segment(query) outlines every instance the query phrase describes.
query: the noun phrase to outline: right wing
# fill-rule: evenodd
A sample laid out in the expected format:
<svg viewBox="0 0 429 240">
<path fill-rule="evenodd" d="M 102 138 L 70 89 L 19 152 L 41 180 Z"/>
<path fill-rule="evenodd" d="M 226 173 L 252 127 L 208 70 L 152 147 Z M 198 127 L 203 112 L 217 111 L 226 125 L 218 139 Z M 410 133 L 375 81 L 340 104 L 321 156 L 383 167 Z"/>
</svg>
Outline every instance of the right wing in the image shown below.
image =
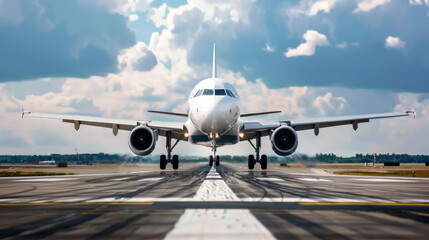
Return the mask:
<svg viewBox="0 0 429 240">
<path fill-rule="evenodd" d="M 64 122 L 69 123 L 73 123 L 76 130 L 79 130 L 80 125 L 86 125 L 98 127 L 111 128 L 115 137 L 119 130 L 123 130 L 130 131 L 136 127 L 140 125 L 146 125 L 152 128 L 157 131 L 160 136 L 165 136 L 167 131 L 172 132 L 172 137 L 178 139 L 183 135 L 184 131 L 183 122 L 170 122 L 152 121 L 132 120 L 116 119 L 96 117 L 89 116 L 69 115 L 61 114 L 39 113 L 28 112 L 22 111 L 22 117 L 26 116 L 38 118 L 58 119 Z"/>
<path fill-rule="evenodd" d="M 319 129 L 322 128 L 338 126 L 345 125 L 352 125 L 354 130 L 357 130 L 359 123 L 364 123 L 368 122 L 372 119 L 399 117 L 409 116 L 409 114 L 413 114 L 415 116 L 415 111 L 408 111 L 404 113 L 399 112 L 387 113 L 375 114 L 355 115 L 347 116 L 331 117 L 311 119 L 301 120 L 292 120 L 273 122 L 268 123 L 252 122 L 243 122 L 242 129 L 247 138 L 242 140 L 252 139 L 256 136 L 255 132 L 260 132 L 262 136 L 268 136 L 272 130 L 282 125 L 289 126 L 293 128 L 297 131 L 314 129 L 315 135 L 319 135 Z"/>
</svg>

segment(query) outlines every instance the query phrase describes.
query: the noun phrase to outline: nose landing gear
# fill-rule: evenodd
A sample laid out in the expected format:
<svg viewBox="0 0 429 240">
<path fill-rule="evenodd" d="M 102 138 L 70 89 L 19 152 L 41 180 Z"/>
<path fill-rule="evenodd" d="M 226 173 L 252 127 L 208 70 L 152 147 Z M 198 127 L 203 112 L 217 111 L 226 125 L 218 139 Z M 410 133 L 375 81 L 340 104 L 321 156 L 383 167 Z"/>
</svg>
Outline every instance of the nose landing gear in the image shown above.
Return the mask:
<svg viewBox="0 0 429 240">
<path fill-rule="evenodd" d="M 220 158 L 216 153 L 217 148 L 215 139 L 213 139 L 212 142 L 212 148 L 213 156 L 212 154 L 209 158 L 209 166 L 213 166 L 213 164 L 214 162 L 216 166 L 219 166 L 220 164 Z"/>
<path fill-rule="evenodd" d="M 266 155 L 259 155 L 261 146 L 261 134 L 260 132 L 256 132 L 256 146 L 252 143 L 250 139 L 248 139 L 248 141 L 255 150 L 256 154 L 256 159 L 254 155 L 249 155 L 248 158 L 248 166 L 249 170 L 250 170 L 254 169 L 254 165 L 258 162 L 260 163 L 262 171 L 267 169 L 267 165 L 268 159 Z"/>
</svg>

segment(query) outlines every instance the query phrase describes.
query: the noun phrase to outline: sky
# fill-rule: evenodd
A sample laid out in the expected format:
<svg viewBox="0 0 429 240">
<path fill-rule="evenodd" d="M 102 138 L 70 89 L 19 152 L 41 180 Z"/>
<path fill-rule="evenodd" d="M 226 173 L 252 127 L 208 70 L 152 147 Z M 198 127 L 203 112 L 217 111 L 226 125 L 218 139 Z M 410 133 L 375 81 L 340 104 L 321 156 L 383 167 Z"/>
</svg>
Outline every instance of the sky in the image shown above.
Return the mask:
<svg viewBox="0 0 429 240">
<path fill-rule="evenodd" d="M 242 112 L 281 110 L 282 114 L 249 118 L 250 121 L 290 120 L 347 115 L 415 110 L 416 117 L 376 120 L 360 125 L 356 132 L 349 126 L 321 129 L 317 138 L 312 131 L 298 132 L 299 144 L 297 152 L 306 154 L 327 153 L 349 156 L 359 153 L 396 153 L 429 154 L 429 0 L 293 0 L 289 1 L 225 0 L 186 0 L 171 1 L 149 0 L 74 0 L 62 1 L 28 0 L 0 0 L 0 154 L 42 154 L 83 152 L 132 153 L 128 148 L 128 132 L 121 130 L 116 138 L 110 130 L 84 126 L 75 132 L 73 125 L 56 120 L 21 118 L 21 108 L 27 111 L 85 115 L 125 119 L 182 121 L 183 118 L 161 116 L 146 112 L 152 110 L 185 112 L 189 93 L 196 83 L 211 76 L 212 45 L 216 42 L 218 75 L 235 86 L 242 101 Z M 175 151 L 181 155 L 210 155 L 210 149 L 181 142 Z M 221 155 L 247 155 L 253 152 L 250 144 L 243 142 L 235 146 L 218 149 Z M 262 153 L 274 155 L 268 138 L 263 138 Z M 165 154 L 165 139 L 161 137 L 153 154 Z"/>
</svg>

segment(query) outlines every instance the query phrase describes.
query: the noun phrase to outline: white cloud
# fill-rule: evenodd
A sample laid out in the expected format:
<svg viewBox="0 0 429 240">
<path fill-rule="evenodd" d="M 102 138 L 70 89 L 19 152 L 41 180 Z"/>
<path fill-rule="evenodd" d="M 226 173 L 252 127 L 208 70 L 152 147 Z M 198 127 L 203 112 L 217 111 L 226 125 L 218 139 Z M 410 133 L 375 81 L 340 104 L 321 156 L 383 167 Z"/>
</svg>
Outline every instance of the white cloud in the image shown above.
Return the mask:
<svg viewBox="0 0 429 240">
<path fill-rule="evenodd" d="M 318 109 L 321 114 L 324 115 L 327 113 L 334 112 L 338 112 L 344 108 L 345 104 L 347 104 L 347 100 L 343 97 L 333 97 L 332 93 L 328 92 L 323 96 L 319 96 L 313 101 L 312 105 L 313 107 Z"/>
<path fill-rule="evenodd" d="M 358 4 L 357 8 L 352 12 L 358 13 L 356 12 L 368 12 L 377 7 L 380 6 L 384 5 L 390 2 L 392 0 L 363 0 Z"/>
<path fill-rule="evenodd" d="M 300 4 L 294 7 L 286 9 L 286 14 L 290 17 L 296 17 L 301 15 L 308 16 L 314 16 L 321 12 L 328 13 L 335 7 L 337 3 L 338 3 L 344 0 L 320 0 L 316 1 L 310 0 L 302 0 L 304 1 L 300 1 Z"/>
<path fill-rule="evenodd" d="M 346 48 L 347 48 L 348 45 L 347 42 L 344 41 L 344 42 L 336 44 L 335 46 L 338 48 L 343 48 L 341 49 Z"/>
<path fill-rule="evenodd" d="M 404 47 L 406 43 L 398 38 L 399 37 L 388 36 L 385 40 L 385 46 L 389 48 L 402 48 Z"/>
<path fill-rule="evenodd" d="M 139 18 L 140 17 L 136 14 L 133 14 L 129 15 L 129 21 L 132 22 L 137 21 Z"/>
<path fill-rule="evenodd" d="M 309 30 L 304 34 L 303 35 L 304 40 L 305 38 L 305 42 L 300 44 L 297 48 L 288 48 L 288 51 L 284 53 L 287 58 L 291 57 L 302 56 L 310 56 L 314 54 L 316 49 L 316 46 L 325 46 L 329 45 L 329 41 L 327 40 L 326 36 L 313 30 Z"/>
<path fill-rule="evenodd" d="M 262 49 L 267 52 L 272 53 L 275 51 L 275 48 L 271 46 L 267 43 L 266 43 L 265 47 Z"/>
<path fill-rule="evenodd" d="M 429 0 L 411 0 L 409 1 L 410 5 L 423 5 L 425 3 L 429 8 Z"/>
</svg>

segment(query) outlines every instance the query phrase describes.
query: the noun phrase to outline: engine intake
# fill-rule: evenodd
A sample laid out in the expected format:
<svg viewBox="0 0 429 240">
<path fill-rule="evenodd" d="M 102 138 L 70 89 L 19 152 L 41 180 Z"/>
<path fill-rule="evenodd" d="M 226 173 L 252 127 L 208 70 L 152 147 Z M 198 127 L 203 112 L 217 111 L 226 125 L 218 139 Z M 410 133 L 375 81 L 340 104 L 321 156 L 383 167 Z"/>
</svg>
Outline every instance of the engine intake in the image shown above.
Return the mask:
<svg viewBox="0 0 429 240">
<path fill-rule="evenodd" d="M 292 128 L 288 126 L 281 126 L 274 130 L 273 134 L 272 132 L 271 138 L 272 148 L 275 153 L 282 156 L 286 156 L 290 155 L 296 151 L 298 144 L 298 137 L 296 131 Z"/>
<path fill-rule="evenodd" d="M 157 137 L 154 131 L 150 128 L 146 126 L 139 126 L 137 127 L 136 127 L 130 132 L 129 137 L 129 141 L 128 141 L 131 151 L 140 156 L 148 155 L 154 151 L 156 145 Z"/>
</svg>

